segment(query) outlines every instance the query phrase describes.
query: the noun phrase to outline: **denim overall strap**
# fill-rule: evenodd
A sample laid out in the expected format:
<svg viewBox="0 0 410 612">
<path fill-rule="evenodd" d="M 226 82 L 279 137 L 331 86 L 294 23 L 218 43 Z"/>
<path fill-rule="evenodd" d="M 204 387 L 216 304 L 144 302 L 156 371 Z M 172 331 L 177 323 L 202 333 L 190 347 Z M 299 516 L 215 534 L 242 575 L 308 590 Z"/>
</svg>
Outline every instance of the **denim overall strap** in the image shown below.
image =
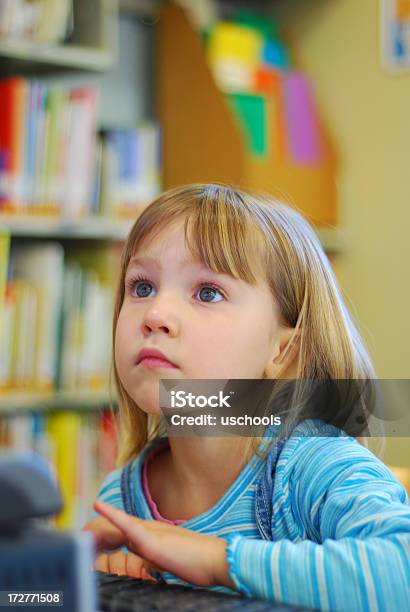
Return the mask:
<svg viewBox="0 0 410 612">
<path fill-rule="evenodd" d="M 125 512 L 133 516 L 137 516 L 136 510 L 133 503 L 132 499 L 131 488 L 131 474 L 132 462 L 123 467 L 121 474 L 121 478 L 120 482 L 121 486 L 121 493 L 123 505 Z"/>
<path fill-rule="evenodd" d="M 256 523 L 262 539 L 267 540 L 272 540 L 272 501 L 273 495 L 274 479 L 277 461 L 284 444 L 288 439 L 284 438 L 275 443 L 275 444 L 269 453 L 262 475 L 257 483 L 255 499 L 255 505 Z"/>
<path fill-rule="evenodd" d="M 131 476 L 132 462 L 123 467 L 121 473 L 121 477 L 120 481 L 122 500 L 125 512 L 133 516 L 137 517 L 137 512 L 132 500 L 131 487 Z M 164 583 L 166 582 L 159 571 L 152 570 L 148 573 L 158 581 L 156 582 Z"/>
</svg>

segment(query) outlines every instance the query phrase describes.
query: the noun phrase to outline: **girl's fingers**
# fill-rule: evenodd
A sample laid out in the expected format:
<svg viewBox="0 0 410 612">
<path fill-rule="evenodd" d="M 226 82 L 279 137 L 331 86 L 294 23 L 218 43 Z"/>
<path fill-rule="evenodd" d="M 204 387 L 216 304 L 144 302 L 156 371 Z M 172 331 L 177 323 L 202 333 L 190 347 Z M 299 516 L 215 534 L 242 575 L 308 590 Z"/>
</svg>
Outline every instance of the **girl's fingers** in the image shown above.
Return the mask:
<svg viewBox="0 0 410 612">
<path fill-rule="evenodd" d="M 118 552 L 112 553 L 108 555 L 108 569 L 109 573 L 113 574 L 122 575 L 127 575 L 126 566 L 126 559 L 127 555 L 119 550 Z"/>
<path fill-rule="evenodd" d="M 126 574 L 133 577 L 137 578 L 141 578 L 141 573 L 143 565 L 143 559 L 140 557 L 130 552 L 126 556 Z"/>
<path fill-rule="evenodd" d="M 144 560 L 139 556 L 129 552 L 128 554 L 121 551 L 107 554 L 106 553 L 102 553 L 97 556 L 95 562 L 95 570 L 107 573 L 121 575 L 127 575 L 136 578 L 141 578 L 154 580 L 147 572 L 144 566 Z"/>
<path fill-rule="evenodd" d="M 83 528 L 84 531 L 89 531 L 93 534 L 96 548 L 99 551 L 106 549 L 115 549 L 120 547 L 126 543 L 126 539 L 122 531 L 112 524 L 112 522 L 103 517 L 99 517 L 87 523 Z"/>
<path fill-rule="evenodd" d="M 113 528 L 119 530 L 123 538 L 123 543 L 129 550 L 137 555 L 142 557 L 150 563 L 154 560 L 157 555 L 157 550 L 158 546 L 157 539 L 153 532 L 153 527 L 158 530 L 158 526 L 154 527 L 153 523 L 158 523 L 155 521 L 148 521 L 134 517 L 103 502 L 97 500 L 94 505 L 97 512 L 104 516 L 104 520 L 111 523 Z"/>
<path fill-rule="evenodd" d="M 139 520 L 134 517 L 132 517 L 108 504 L 107 504 L 98 500 L 94 504 L 95 510 L 105 517 L 109 521 L 125 534 L 129 537 L 136 528 L 138 524 Z"/>
<path fill-rule="evenodd" d="M 150 573 L 152 571 L 161 571 L 153 565 L 154 564 L 149 563 L 139 556 L 133 553 L 129 552 L 126 556 L 126 571 L 127 575 L 158 582 Z"/>
<path fill-rule="evenodd" d="M 95 562 L 95 570 L 103 572 L 113 574 L 130 576 L 136 578 L 158 582 L 149 572 L 153 569 L 151 565 L 147 564 L 141 557 L 130 552 L 127 554 L 119 551 L 117 552 L 108 554 L 102 553 L 97 556 Z"/>
<path fill-rule="evenodd" d="M 98 571 L 109 573 L 108 564 L 108 555 L 103 553 L 102 553 L 98 555 L 97 556 L 95 560 L 95 569 Z"/>
<path fill-rule="evenodd" d="M 144 559 L 144 566 L 148 571 L 169 572 L 187 581 L 200 586 L 207 586 L 218 584 L 235 588 L 229 575 L 226 557 L 226 541 L 218 537 L 195 533 L 187 529 L 153 520 L 145 520 L 133 517 L 122 511 L 100 501 L 96 501 L 94 505 L 95 510 L 122 532 L 125 539 L 124 543 L 130 552 Z"/>
</svg>

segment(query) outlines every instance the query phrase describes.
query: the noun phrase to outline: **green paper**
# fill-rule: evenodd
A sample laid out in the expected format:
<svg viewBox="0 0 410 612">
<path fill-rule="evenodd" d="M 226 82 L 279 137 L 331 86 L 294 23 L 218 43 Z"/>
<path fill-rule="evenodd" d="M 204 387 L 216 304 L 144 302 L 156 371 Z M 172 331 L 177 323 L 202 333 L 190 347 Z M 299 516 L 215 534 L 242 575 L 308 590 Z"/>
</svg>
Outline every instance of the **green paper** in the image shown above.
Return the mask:
<svg viewBox="0 0 410 612">
<path fill-rule="evenodd" d="M 267 127 L 266 104 L 264 96 L 238 93 L 233 94 L 227 94 L 228 101 L 235 113 L 245 133 L 248 149 L 255 155 L 261 157 L 265 156 L 267 152 Z"/>
</svg>

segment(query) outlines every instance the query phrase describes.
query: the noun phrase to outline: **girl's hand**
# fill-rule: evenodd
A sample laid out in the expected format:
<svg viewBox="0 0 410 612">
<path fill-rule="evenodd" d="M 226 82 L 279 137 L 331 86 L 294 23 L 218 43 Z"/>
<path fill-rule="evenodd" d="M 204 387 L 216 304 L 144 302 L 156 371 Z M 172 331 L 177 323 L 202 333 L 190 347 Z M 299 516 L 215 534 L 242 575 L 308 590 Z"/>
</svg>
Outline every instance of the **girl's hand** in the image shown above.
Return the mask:
<svg viewBox="0 0 410 612">
<path fill-rule="evenodd" d="M 96 556 L 94 570 L 115 574 L 131 576 L 137 578 L 145 579 L 157 582 L 158 581 L 147 572 L 153 569 L 143 558 L 130 552 L 127 554 L 121 551 L 108 554 L 101 553 Z M 83 530 L 92 532 L 97 541 L 104 537 L 107 548 L 115 548 L 122 545 L 123 539 L 122 533 L 105 518 L 98 517 L 88 522 L 83 528 Z"/>
<path fill-rule="evenodd" d="M 127 554 L 121 551 L 117 551 L 117 552 L 109 554 L 102 553 L 97 556 L 95 562 L 95 570 L 112 574 L 123 575 L 157 582 L 157 580 L 146 571 L 151 568 L 142 558 L 130 552 Z"/>
<path fill-rule="evenodd" d="M 95 510 L 105 517 L 105 522 L 100 523 L 95 534 L 97 550 L 115 548 L 124 545 L 131 551 L 148 562 L 148 566 L 159 571 L 167 571 L 190 583 L 202 586 L 221 585 L 236 590 L 235 586 L 229 575 L 229 569 L 226 557 L 226 541 L 221 538 L 199 534 L 184 528 L 171 525 L 155 520 L 144 520 L 133 517 L 107 504 L 97 500 L 94 505 Z"/>
<path fill-rule="evenodd" d="M 99 541 L 103 537 L 107 549 L 119 548 L 122 544 L 123 540 L 123 536 L 118 529 L 110 521 L 105 518 L 100 516 L 89 521 L 82 529 L 84 531 L 89 531 L 93 533 L 96 540 Z"/>
</svg>

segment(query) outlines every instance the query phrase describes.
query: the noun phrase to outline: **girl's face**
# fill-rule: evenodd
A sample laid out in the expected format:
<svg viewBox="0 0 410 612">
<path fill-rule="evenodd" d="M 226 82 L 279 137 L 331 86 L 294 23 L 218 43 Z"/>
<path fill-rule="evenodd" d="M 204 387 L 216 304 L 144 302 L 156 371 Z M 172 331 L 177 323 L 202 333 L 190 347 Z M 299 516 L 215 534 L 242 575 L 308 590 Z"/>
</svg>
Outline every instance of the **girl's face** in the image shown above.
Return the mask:
<svg viewBox="0 0 410 612">
<path fill-rule="evenodd" d="M 159 379 L 261 379 L 277 353 L 280 330 L 277 309 L 267 283 L 261 280 L 254 286 L 225 274 L 216 273 L 193 260 L 185 244 L 182 220 L 166 228 L 154 239 L 139 249 L 131 260 L 125 278 L 125 294 L 117 324 L 115 338 L 115 358 L 117 371 L 123 386 L 139 407 L 148 413 L 157 414 L 159 410 Z M 141 349 L 157 349 L 177 367 L 167 368 L 148 361 L 136 364 Z"/>
</svg>

